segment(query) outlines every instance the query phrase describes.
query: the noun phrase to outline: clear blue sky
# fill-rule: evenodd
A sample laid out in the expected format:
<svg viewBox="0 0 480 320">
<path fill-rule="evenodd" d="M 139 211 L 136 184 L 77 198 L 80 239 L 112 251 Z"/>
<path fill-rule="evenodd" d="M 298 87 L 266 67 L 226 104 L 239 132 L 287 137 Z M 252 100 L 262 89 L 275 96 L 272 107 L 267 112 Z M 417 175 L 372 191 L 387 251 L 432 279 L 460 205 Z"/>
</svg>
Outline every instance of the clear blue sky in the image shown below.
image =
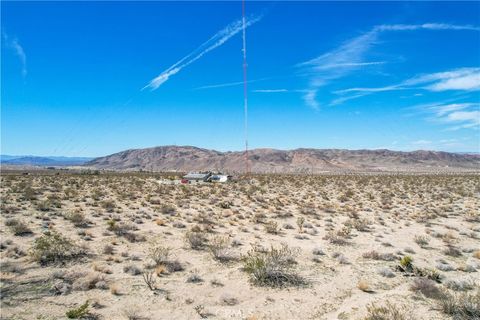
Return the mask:
<svg viewBox="0 0 480 320">
<path fill-rule="evenodd" d="M 165 145 L 192 145 L 220 150 L 243 150 L 243 139 L 242 39 L 240 24 L 241 2 L 141 2 L 61 2 L 39 3 L 2 1 L 1 96 L 1 153 L 6 154 L 101 156 L 126 149 Z M 374 2 L 370 3 L 316 2 L 296 3 L 247 1 L 247 39 L 250 148 L 267 147 L 289 149 L 301 147 L 362 149 L 385 148 L 397 150 L 429 149 L 451 151 L 480 151 L 480 3 L 416 2 Z"/>
</svg>

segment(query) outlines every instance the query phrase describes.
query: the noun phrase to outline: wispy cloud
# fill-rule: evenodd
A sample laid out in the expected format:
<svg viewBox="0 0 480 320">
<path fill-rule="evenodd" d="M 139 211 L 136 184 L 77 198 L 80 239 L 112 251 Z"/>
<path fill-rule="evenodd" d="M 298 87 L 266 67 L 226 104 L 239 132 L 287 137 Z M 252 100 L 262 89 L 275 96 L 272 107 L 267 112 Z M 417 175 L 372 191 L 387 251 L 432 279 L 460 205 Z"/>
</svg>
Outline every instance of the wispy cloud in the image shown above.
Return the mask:
<svg viewBox="0 0 480 320">
<path fill-rule="evenodd" d="M 417 106 L 413 108 L 429 114 L 430 115 L 427 120 L 447 125 L 446 131 L 465 129 L 480 129 L 480 102 L 468 103 L 450 103 L 444 104 L 440 103 L 434 104 Z"/>
<path fill-rule="evenodd" d="M 419 89 L 438 92 L 439 91 L 447 91 L 451 90 L 464 91 L 473 91 L 480 90 L 480 68 L 458 68 L 450 71 L 419 75 L 396 84 L 382 87 L 368 88 L 351 88 L 335 91 L 336 94 L 342 94 L 357 93 L 354 95 L 338 98 L 332 101 L 331 105 L 339 104 L 343 102 L 375 93 L 388 91 L 414 89 Z"/>
<path fill-rule="evenodd" d="M 302 68 L 304 72 L 310 76 L 309 85 L 306 92 L 303 97 L 306 104 L 313 108 L 318 108 L 319 104 L 316 100 L 317 92 L 320 87 L 324 86 L 333 80 L 341 78 L 360 68 L 384 64 L 386 61 L 366 61 L 366 56 L 369 51 L 378 41 L 380 35 L 386 32 L 408 31 L 421 30 L 459 30 L 480 31 L 480 27 L 468 25 L 458 25 L 442 23 L 426 23 L 424 24 L 409 24 L 379 25 L 372 28 L 371 30 L 345 42 L 338 47 L 311 60 L 298 64 L 297 67 Z M 433 91 L 454 89 L 461 88 L 470 88 L 470 90 L 477 88 L 477 75 L 465 75 L 454 80 L 440 79 L 427 88 Z M 366 94 L 382 91 L 402 89 L 401 85 L 396 85 L 383 88 L 354 88 L 345 90 L 343 93 L 356 91 L 357 95 L 347 98 L 338 98 L 336 103 L 362 96 L 359 92 Z"/>
<path fill-rule="evenodd" d="M 473 111 L 459 111 L 453 112 L 442 118 L 440 120 L 444 122 L 451 123 L 461 123 L 457 125 L 447 129 L 449 130 L 456 130 L 469 128 L 476 129 L 476 130 L 480 129 L 480 110 L 475 110 Z"/>
<path fill-rule="evenodd" d="M 194 88 L 194 90 L 212 89 L 219 88 L 236 86 L 243 85 L 244 82 L 242 81 L 235 81 L 237 82 L 222 83 L 218 84 L 206 85 Z M 252 83 L 262 81 L 267 79 L 269 78 L 260 78 L 262 79 L 258 79 L 248 80 L 247 83 Z"/>
<path fill-rule="evenodd" d="M 429 108 L 434 112 L 435 112 L 437 116 L 442 116 L 451 112 L 462 110 L 480 105 L 477 103 L 452 103 L 454 104 L 437 105 Z"/>
<path fill-rule="evenodd" d="M 24 79 L 27 75 L 27 61 L 25 52 L 23 48 L 20 44 L 17 38 L 12 38 L 8 36 L 5 32 L 2 32 L 2 36 L 4 40 L 6 47 L 11 48 L 19 59 L 21 64 L 21 74 Z"/>
<path fill-rule="evenodd" d="M 255 89 L 257 90 L 252 90 L 253 92 L 260 93 L 278 93 L 287 92 L 290 90 L 284 89 Z"/>
<path fill-rule="evenodd" d="M 429 30 L 461 30 L 480 31 L 480 27 L 469 25 L 458 25 L 442 23 L 426 23 L 424 24 L 404 24 L 384 25 L 380 25 L 375 27 L 374 29 L 380 31 L 405 31 L 422 30 L 420 29 Z"/>
<path fill-rule="evenodd" d="M 224 44 L 226 42 L 231 38 L 240 32 L 243 28 L 242 20 L 236 20 L 228 25 L 223 29 L 219 31 L 196 49 L 167 69 L 155 78 L 150 81 L 142 90 L 148 88 L 154 90 L 170 79 L 170 77 L 176 74 L 186 67 L 199 59 L 209 52 Z M 254 16 L 247 19 L 246 23 L 246 27 L 248 27 L 259 21 L 263 16 Z"/>
</svg>

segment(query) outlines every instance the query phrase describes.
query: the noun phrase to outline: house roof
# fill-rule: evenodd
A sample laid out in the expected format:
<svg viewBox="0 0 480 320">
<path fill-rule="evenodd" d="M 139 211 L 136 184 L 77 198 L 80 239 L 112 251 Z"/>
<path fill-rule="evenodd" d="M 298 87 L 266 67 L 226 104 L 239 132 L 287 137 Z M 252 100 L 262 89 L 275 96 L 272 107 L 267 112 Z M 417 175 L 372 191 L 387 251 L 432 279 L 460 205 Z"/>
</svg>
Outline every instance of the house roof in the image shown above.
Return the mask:
<svg viewBox="0 0 480 320">
<path fill-rule="evenodd" d="M 210 174 L 208 173 L 189 173 L 183 177 L 185 178 L 183 179 L 204 179 L 210 176 Z"/>
</svg>

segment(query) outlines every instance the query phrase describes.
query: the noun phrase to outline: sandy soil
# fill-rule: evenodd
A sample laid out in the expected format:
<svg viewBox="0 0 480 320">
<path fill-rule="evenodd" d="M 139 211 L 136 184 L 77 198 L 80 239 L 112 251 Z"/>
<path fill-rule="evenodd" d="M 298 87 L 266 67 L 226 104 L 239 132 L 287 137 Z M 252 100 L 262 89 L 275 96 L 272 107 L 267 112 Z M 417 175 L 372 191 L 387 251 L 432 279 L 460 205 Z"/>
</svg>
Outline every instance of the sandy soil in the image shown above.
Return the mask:
<svg viewBox="0 0 480 320">
<path fill-rule="evenodd" d="M 465 301 L 467 294 L 478 307 L 480 276 L 480 177 L 476 175 L 383 175 L 255 176 L 229 184 L 171 185 L 158 183 L 162 177 L 148 174 L 82 174 L 8 173 L 1 176 L 1 319 L 66 319 L 66 312 L 89 302 L 84 318 L 115 319 L 391 319 L 396 310 L 398 319 L 447 319 L 464 314 L 445 312 L 444 301 L 456 297 Z M 257 258 L 273 257 L 272 249 L 280 249 L 281 258 L 272 261 L 273 271 L 261 279 L 248 272 L 247 264 Z M 384 318 L 372 318 L 382 307 L 388 309 Z M 406 256 L 412 257 L 412 263 L 401 266 L 400 260 Z M 151 290 L 145 279 L 151 279 Z M 54 242 L 54 235 L 62 236 Z"/>
</svg>

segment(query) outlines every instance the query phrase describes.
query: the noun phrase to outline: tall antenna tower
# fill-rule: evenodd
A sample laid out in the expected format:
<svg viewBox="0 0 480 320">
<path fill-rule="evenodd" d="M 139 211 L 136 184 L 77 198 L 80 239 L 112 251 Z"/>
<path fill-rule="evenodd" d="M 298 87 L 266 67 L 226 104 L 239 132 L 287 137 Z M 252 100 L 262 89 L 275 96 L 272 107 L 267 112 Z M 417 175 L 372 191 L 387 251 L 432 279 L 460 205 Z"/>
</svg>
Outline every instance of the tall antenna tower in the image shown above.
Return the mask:
<svg viewBox="0 0 480 320">
<path fill-rule="evenodd" d="M 243 54 L 243 70 L 244 104 L 244 123 L 245 145 L 245 172 L 246 176 L 249 172 L 248 153 L 248 102 L 247 79 L 247 67 L 246 44 L 246 27 L 245 4 L 245 0 L 242 0 L 242 29 L 243 50 L 242 48 Z"/>
</svg>

